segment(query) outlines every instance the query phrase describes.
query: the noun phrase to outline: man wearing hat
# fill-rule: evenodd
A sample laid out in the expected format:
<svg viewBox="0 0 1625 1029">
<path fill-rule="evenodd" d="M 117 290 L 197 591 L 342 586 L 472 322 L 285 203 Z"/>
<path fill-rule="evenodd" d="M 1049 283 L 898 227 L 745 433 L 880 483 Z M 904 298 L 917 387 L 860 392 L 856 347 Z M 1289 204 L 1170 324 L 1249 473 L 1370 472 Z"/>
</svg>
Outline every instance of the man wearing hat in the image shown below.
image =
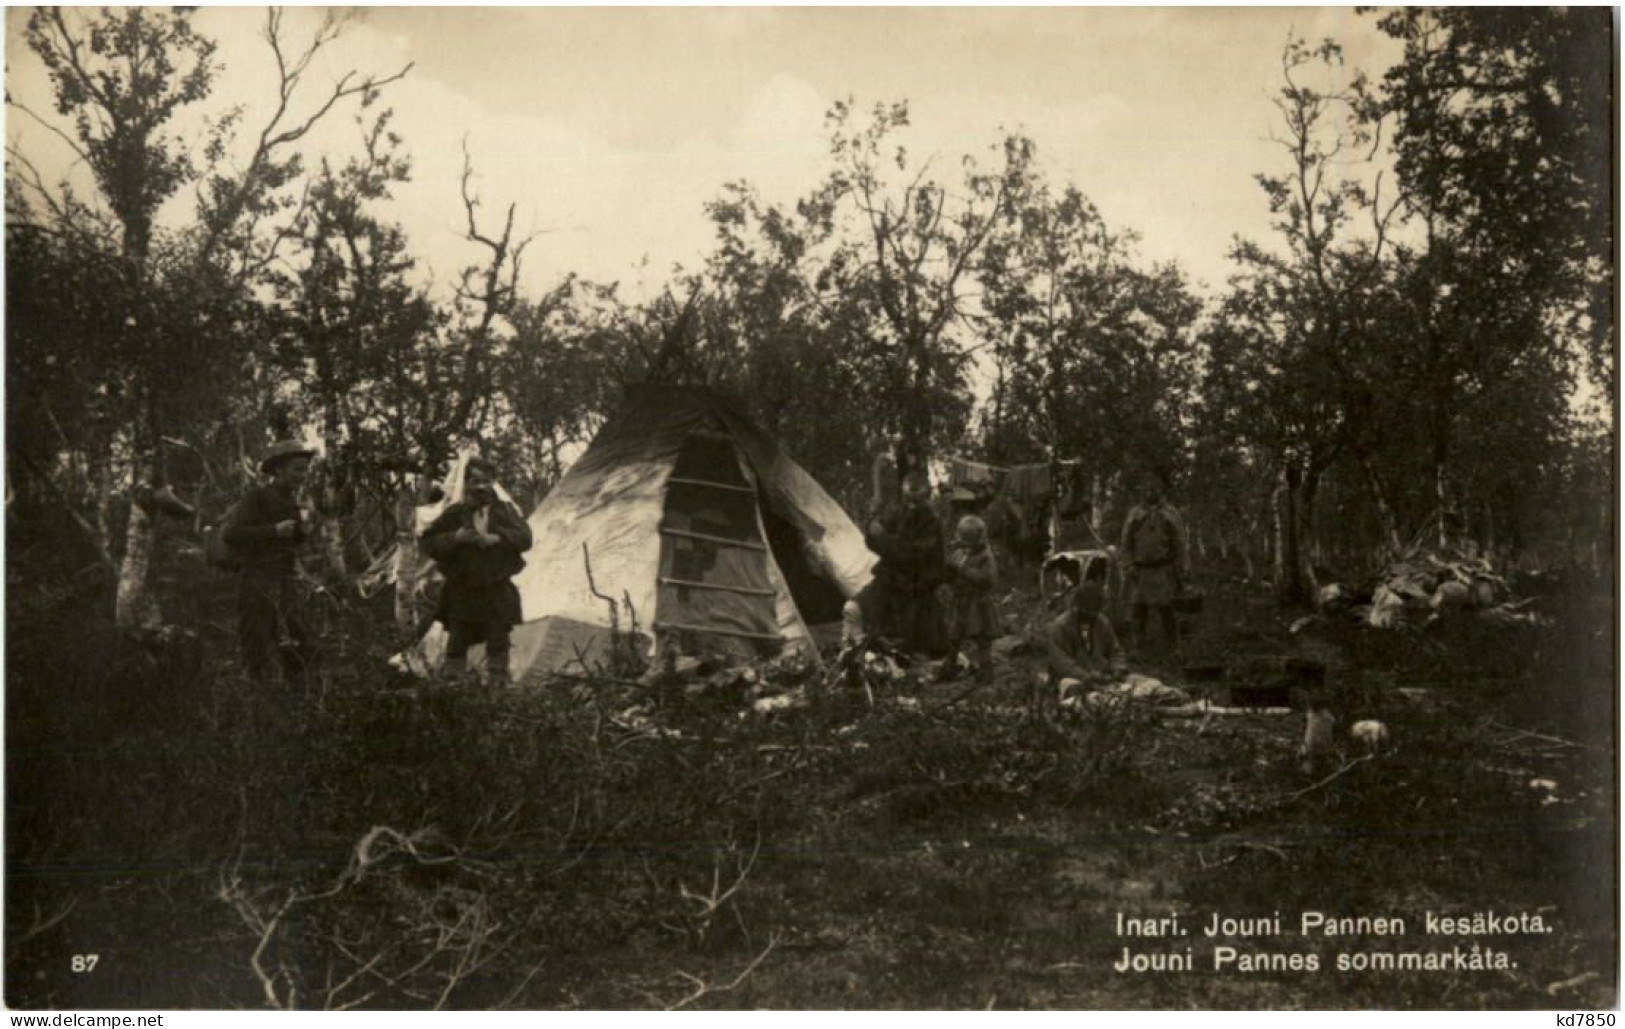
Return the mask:
<svg viewBox="0 0 1625 1029">
<path fill-rule="evenodd" d="M 307 520 L 298 505 L 297 496 L 305 482 L 314 451 L 297 440 L 284 440 L 273 445 L 262 459 L 260 469 L 269 481 L 247 492 L 222 537 L 240 558 L 239 626 L 244 665 L 251 677 L 260 682 L 269 679 L 274 661 L 279 663 L 285 681 L 301 681 L 310 664 L 312 636 L 304 620 L 295 580 L 295 564 L 299 546 L 308 537 Z"/>
</svg>

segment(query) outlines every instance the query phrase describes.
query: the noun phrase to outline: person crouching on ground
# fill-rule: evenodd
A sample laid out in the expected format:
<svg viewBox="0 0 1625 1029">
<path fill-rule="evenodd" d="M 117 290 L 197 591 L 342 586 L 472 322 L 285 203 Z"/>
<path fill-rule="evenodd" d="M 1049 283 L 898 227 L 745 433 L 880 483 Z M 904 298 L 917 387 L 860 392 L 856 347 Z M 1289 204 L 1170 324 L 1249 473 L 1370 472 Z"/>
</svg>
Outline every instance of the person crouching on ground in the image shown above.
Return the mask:
<svg viewBox="0 0 1625 1029">
<path fill-rule="evenodd" d="M 1105 595 L 1100 583 L 1090 580 L 1080 584 L 1072 594 L 1067 611 L 1048 626 L 1046 649 L 1050 683 L 1058 700 L 1078 695 L 1121 674 L 1125 670 L 1124 652 L 1104 611 Z"/>
<path fill-rule="evenodd" d="M 476 644 L 484 644 L 488 683 L 505 685 L 510 679 L 510 632 L 522 619 L 520 596 L 512 578 L 526 565 L 521 555 L 533 545 L 530 529 L 516 508 L 495 495 L 493 469 L 484 459 L 473 458 L 466 467 L 463 499 L 447 508 L 423 533 L 421 540 L 424 551 L 437 563 L 445 579 L 435 616 L 447 629 L 448 639 L 442 674 L 449 681 L 458 682 L 467 674 L 467 651 Z"/>
<path fill-rule="evenodd" d="M 273 445 L 261 461 L 260 469 L 270 480 L 246 493 L 221 536 L 240 558 L 241 578 L 238 602 L 239 629 L 243 660 L 249 676 L 257 682 L 270 681 L 274 667 L 278 665 L 287 684 L 303 683 L 313 660 L 313 635 L 306 621 L 296 579 L 296 563 L 299 550 L 308 535 L 308 522 L 299 506 L 298 495 L 307 478 L 314 451 L 297 440 L 284 440 Z"/>
<path fill-rule="evenodd" d="M 942 666 L 941 678 L 951 678 L 955 672 L 958 658 L 967 642 L 974 644 L 974 667 L 977 681 L 985 683 L 992 680 L 991 642 L 1001 629 L 999 616 L 992 598 L 997 580 L 997 563 L 988 541 L 986 527 L 981 518 L 971 515 L 960 519 L 947 558 L 952 596 L 949 656 Z"/>
</svg>

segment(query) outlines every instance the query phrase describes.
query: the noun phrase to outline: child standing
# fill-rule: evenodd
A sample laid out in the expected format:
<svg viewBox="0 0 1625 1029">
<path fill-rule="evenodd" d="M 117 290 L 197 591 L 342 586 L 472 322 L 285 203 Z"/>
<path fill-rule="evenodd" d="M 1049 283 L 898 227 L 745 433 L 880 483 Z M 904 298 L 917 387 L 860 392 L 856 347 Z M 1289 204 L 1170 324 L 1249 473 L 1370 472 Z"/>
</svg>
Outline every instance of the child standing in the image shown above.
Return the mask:
<svg viewBox="0 0 1625 1029">
<path fill-rule="evenodd" d="M 952 678 L 957 658 L 967 640 L 975 645 L 974 667 L 978 682 L 990 682 L 992 678 L 991 642 L 1000 631 L 1000 620 L 992 598 L 997 579 L 996 561 L 988 541 L 985 523 L 978 516 L 968 515 L 959 521 L 948 555 L 951 588 L 953 596 L 952 615 L 952 637 L 949 657 L 943 666 L 944 678 Z"/>
</svg>

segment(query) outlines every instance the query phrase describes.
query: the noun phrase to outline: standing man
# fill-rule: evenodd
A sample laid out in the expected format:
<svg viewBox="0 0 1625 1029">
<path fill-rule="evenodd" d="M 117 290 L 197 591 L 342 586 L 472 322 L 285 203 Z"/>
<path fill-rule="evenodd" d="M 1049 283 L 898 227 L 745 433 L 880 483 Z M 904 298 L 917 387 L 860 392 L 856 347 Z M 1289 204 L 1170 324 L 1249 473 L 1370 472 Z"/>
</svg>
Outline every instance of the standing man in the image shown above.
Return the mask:
<svg viewBox="0 0 1625 1029">
<path fill-rule="evenodd" d="M 254 681 L 268 681 L 274 664 L 279 664 L 285 682 L 302 683 L 311 663 L 313 637 L 305 620 L 295 578 L 297 552 L 309 533 L 309 520 L 298 504 L 298 493 L 305 483 L 314 451 L 297 440 L 283 440 L 270 447 L 259 466 L 270 481 L 247 492 L 221 536 L 240 559 L 241 571 L 238 610 L 243 663 Z"/>
<path fill-rule="evenodd" d="M 1156 610 L 1170 652 L 1178 647 L 1178 630 L 1173 601 L 1182 593 L 1189 574 L 1184 524 L 1177 510 L 1166 500 L 1164 483 L 1159 472 L 1146 475 L 1142 489 L 1142 502 L 1130 511 L 1124 524 L 1120 553 L 1126 565 L 1126 575 L 1135 644 L 1142 651 L 1148 646 L 1147 625 L 1150 612 Z"/>
<path fill-rule="evenodd" d="M 521 598 L 512 579 L 526 565 L 521 555 L 532 547 L 532 533 L 517 508 L 496 495 L 494 471 L 486 460 L 471 457 L 465 471 L 463 499 L 449 506 L 421 535 L 423 550 L 437 562 L 445 579 L 435 616 L 446 627 L 448 638 L 443 674 L 450 681 L 459 681 L 467 672 L 467 651 L 475 644 L 484 644 L 488 682 L 502 685 L 510 681 L 510 632 L 522 619 Z"/>
<path fill-rule="evenodd" d="M 866 540 L 868 546 L 880 558 L 873 575 L 880 612 L 877 616 L 866 609 L 864 617 L 879 627 L 882 634 L 900 639 L 905 649 L 917 654 L 934 654 L 942 649 L 942 635 L 935 588 L 946 581 L 943 529 L 931 506 L 930 487 L 921 473 L 911 473 L 903 482 L 902 506 L 871 522 Z"/>
</svg>

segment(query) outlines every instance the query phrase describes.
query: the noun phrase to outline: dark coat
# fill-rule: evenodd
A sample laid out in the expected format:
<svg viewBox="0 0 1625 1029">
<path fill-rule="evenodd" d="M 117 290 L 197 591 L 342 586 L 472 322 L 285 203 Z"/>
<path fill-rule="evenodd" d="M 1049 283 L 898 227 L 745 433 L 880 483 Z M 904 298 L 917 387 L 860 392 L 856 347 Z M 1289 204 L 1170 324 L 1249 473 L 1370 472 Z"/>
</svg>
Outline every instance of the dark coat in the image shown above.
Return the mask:
<svg viewBox="0 0 1625 1029">
<path fill-rule="evenodd" d="M 892 591 L 908 595 L 927 594 L 946 579 L 943 530 L 937 516 L 927 507 L 915 509 L 904 507 L 890 513 L 882 519 L 882 533 L 866 536 L 867 545 L 880 559 L 874 570 L 874 577 Z"/>
<path fill-rule="evenodd" d="M 238 505 L 229 525 L 223 529 L 222 538 L 238 554 L 244 574 L 261 578 L 292 577 L 299 549 L 306 537 L 301 527 L 290 537 L 277 536 L 276 526 L 283 521 L 293 520 L 299 524 L 299 510 L 295 496 L 271 483 L 250 490 Z"/>
<path fill-rule="evenodd" d="M 237 611 L 244 666 L 254 679 L 264 681 L 270 677 L 273 667 L 279 663 L 287 680 L 301 678 L 314 656 L 314 636 L 304 617 L 304 602 L 295 578 L 296 559 L 306 537 L 295 495 L 272 484 L 256 487 L 246 493 L 222 531 L 222 538 L 238 558 L 242 575 L 239 587 Z M 293 536 L 278 536 L 275 526 L 289 520 L 297 523 Z"/>
<path fill-rule="evenodd" d="M 1021 512 L 1009 498 L 1001 495 L 990 501 L 981 514 L 987 528 L 988 541 L 996 547 L 1014 551 L 1018 547 L 1024 529 Z"/>
<path fill-rule="evenodd" d="M 943 625 L 935 595 L 936 588 L 946 581 L 942 529 L 936 516 L 928 507 L 912 510 L 905 507 L 892 511 L 881 520 L 881 533 L 866 536 L 868 547 L 880 557 L 864 605 L 865 620 L 884 635 L 899 640 L 910 652 L 930 654 L 940 652 L 943 646 Z"/>
<path fill-rule="evenodd" d="M 434 616 L 448 627 L 454 622 L 512 626 L 522 621 L 521 600 L 512 579 L 526 565 L 521 555 L 533 545 L 530 528 L 512 505 L 497 500 L 490 503 L 488 531 L 499 538 L 498 544 L 487 546 L 455 540 L 456 532 L 473 524 L 478 507 L 465 501 L 450 505 L 421 535 L 422 548 L 437 564 L 446 581 Z"/>
<path fill-rule="evenodd" d="M 1130 604 L 1159 606 L 1171 604 L 1189 579 L 1189 561 L 1183 521 L 1174 506 L 1164 504 L 1157 507 L 1136 506 L 1125 520 L 1120 551 L 1128 565 L 1127 582 Z"/>
</svg>

